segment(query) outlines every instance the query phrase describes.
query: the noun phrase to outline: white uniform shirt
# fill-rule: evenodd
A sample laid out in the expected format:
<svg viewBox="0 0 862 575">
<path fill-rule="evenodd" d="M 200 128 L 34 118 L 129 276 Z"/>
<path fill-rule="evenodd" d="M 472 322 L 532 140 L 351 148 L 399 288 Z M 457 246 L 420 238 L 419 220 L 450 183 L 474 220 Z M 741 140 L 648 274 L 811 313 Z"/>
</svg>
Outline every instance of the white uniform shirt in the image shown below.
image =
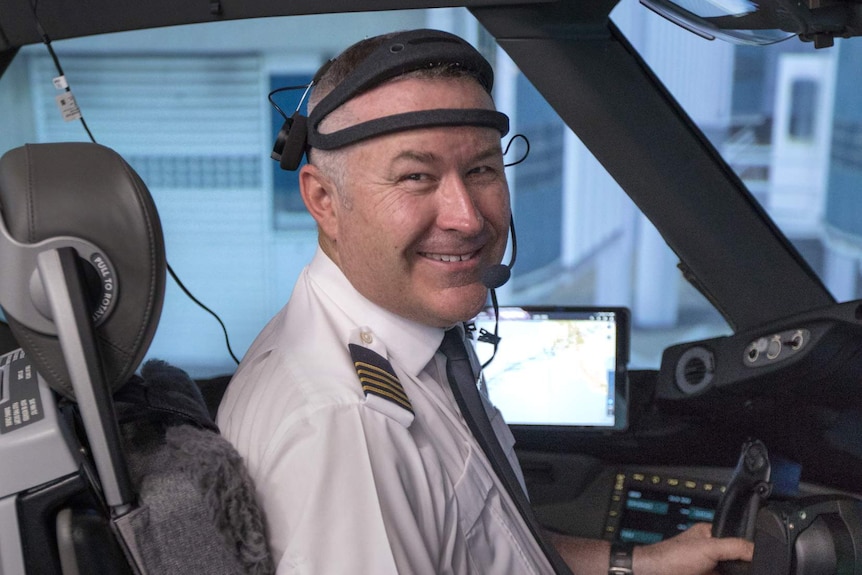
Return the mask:
<svg viewBox="0 0 862 575">
<path fill-rule="evenodd" d="M 358 574 L 362 575 L 511 574 L 552 573 L 547 560 L 460 415 L 445 376 L 445 358 L 437 351 L 444 331 L 399 318 L 362 297 L 326 255 L 319 251 L 299 279 L 287 306 L 267 325 L 247 353 L 227 391 L 218 415 L 218 426 L 243 457 L 256 486 L 259 501 L 265 513 L 270 544 L 280 574 Z M 413 413 L 395 403 L 363 392 L 348 349 L 349 342 L 368 347 L 389 360 L 412 405 Z M 498 411 L 487 404 L 494 428 L 510 458 L 514 460 L 513 439 Z"/>
</svg>

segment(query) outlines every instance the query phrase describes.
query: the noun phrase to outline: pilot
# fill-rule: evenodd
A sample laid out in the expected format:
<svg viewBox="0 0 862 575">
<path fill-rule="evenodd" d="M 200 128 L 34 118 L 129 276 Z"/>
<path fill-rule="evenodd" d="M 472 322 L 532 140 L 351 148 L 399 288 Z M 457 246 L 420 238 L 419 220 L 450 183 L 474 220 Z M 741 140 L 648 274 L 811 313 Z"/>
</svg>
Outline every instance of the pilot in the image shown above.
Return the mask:
<svg viewBox="0 0 862 575">
<path fill-rule="evenodd" d="M 460 340 L 462 328 L 485 305 L 488 292 L 482 274 L 502 262 L 511 214 L 500 139 L 508 132 L 508 118 L 496 111 L 491 96 L 493 77 L 489 63 L 461 38 L 437 31 L 417 30 L 369 38 L 350 47 L 316 74 L 307 119 L 294 115 L 285 139 L 281 165 L 294 168 L 305 149 L 309 160 L 299 171 L 300 193 L 318 228 L 318 250 L 300 276 L 287 305 L 269 322 L 250 348 L 230 384 L 217 416 L 220 429 L 245 459 L 267 519 L 268 537 L 280 574 L 433 574 L 624 573 L 674 575 L 711 573 L 719 560 L 751 559 L 752 545 L 737 539 L 710 539 L 708 525 L 698 525 L 675 538 L 616 556 L 610 572 L 608 542 L 537 533 L 512 486 L 506 484 L 474 434 L 450 384 L 446 356 L 439 349 L 449 328 Z M 497 445 L 523 490 L 512 438 L 498 411 L 481 398 Z"/>
</svg>

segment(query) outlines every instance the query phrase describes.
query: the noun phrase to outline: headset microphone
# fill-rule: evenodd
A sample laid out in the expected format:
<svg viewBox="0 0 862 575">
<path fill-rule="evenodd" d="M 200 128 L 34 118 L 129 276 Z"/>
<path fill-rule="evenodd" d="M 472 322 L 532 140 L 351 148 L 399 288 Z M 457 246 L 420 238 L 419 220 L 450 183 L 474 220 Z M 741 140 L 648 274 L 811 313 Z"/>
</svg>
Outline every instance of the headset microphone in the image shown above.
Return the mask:
<svg viewBox="0 0 862 575">
<path fill-rule="evenodd" d="M 487 269 L 483 272 L 481 281 L 487 289 L 495 289 L 505 284 L 510 278 L 511 274 L 510 269 L 507 265 L 497 264 Z"/>
<path fill-rule="evenodd" d="M 510 230 L 512 242 L 512 252 L 510 261 L 507 265 L 501 264 L 494 265 L 488 268 L 483 272 L 481 280 L 482 284 L 489 289 L 493 290 L 505 284 L 510 278 L 512 269 L 515 263 L 517 254 L 517 244 L 513 216 L 510 216 Z"/>
</svg>

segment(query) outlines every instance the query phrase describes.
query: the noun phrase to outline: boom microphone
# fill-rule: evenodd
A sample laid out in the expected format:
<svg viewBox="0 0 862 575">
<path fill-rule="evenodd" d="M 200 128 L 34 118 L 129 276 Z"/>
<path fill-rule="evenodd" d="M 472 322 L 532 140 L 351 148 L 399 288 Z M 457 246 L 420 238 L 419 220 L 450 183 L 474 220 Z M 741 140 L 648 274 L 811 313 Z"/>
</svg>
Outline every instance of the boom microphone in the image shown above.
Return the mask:
<svg viewBox="0 0 862 575">
<path fill-rule="evenodd" d="M 483 272 L 481 280 L 482 284 L 489 289 L 493 290 L 505 284 L 511 278 L 511 270 L 515 263 L 517 252 L 517 244 L 513 216 L 510 215 L 510 230 L 512 242 L 512 252 L 510 261 L 507 265 L 499 264 L 489 267 Z"/>
<path fill-rule="evenodd" d="M 483 273 L 481 281 L 486 288 L 491 289 L 495 289 L 503 285 L 510 279 L 511 273 L 509 265 L 498 264 L 486 269 Z"/>
</svg>

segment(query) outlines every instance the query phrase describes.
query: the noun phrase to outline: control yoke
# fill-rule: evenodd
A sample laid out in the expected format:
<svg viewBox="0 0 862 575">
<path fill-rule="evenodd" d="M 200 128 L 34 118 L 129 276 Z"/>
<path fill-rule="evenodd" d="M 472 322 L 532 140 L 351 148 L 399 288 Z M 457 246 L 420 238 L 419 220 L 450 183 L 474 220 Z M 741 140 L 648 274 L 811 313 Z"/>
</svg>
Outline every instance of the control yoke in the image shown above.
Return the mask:
<svg viewBox="0 0 862 575">
<path fill-rule="evenodd" d="M 757 512 L 772 490 L 770 481 L 771 465 L 766 447 L 759 439 L 744 443 L 737 465 L 718 506 L 713 524 L 712 531 L 714 537 L 739 537 L 753 541 L 754 537 Z"/>
<path fill-rule="evenodd" d="M 751 440 L 743 445 L 737 465 L 721 499 L 713 522 L 712 533 L 714 537 L 739 537 L 751 541 L 755 541 L 755 531 L 758 512 L 772 491 L 770 480 L 771 466 L 766 446 L 760 440 Z M 749 573 L 749 564 L 741 561 L 720 562 L 719 571 L 724 575 L 744 575 Z"/>
<path fill-rule="evenodd" d="M 741 537 L 754 542 L 755 550 L 752 562 L 732 561 L 719 563 L 719 571 L 724 575 L 816 575 L 831 574 L 862 575 L 862 500 L 846 495 L 824 495 L 765 502 L 773 491 L 772 467 L 765 445 L 756 440 L 744 443 L 738 464 L 719 504 L 713 524 L 713 536 L 718 537 Z"/>
</svg>

